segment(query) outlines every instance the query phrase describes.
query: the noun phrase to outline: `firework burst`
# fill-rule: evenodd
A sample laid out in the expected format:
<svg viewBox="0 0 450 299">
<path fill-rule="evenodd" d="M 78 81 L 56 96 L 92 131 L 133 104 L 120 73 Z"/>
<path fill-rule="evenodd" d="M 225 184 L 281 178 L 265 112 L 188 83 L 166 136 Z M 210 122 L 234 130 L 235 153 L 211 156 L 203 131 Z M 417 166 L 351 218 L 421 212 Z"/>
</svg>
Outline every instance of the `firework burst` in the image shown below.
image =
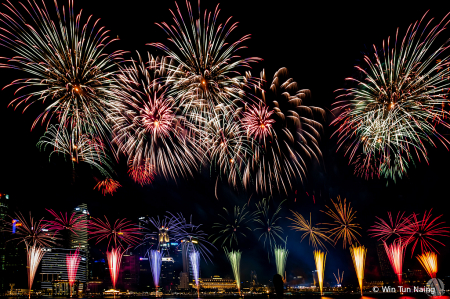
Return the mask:
<svg viewBox="0 0 450 299">
<path fill-rule="evenodd" d="M 398 213 L 394 222 L 391 212 L 388 212 L 388 221 L 383 220 L 379 217 L 375 217 L 379 220 L 375 222 L 375 223 L 368 231 L 372 232 L 369 235 L 372 237 L 378 238 L 378 240 L 385 241 L 390 237 L 402 237 L 406 234 L 408 230 L 408 226 L 410 225 L 411 216 L 406 217 L 404 212 L 402 213 Z"/>
<path fill-rule="evenodd" d="M 444 79 L 450 75 L 450 56 L 442 53 L 449 48 L 446 44 L 439 46 L 436 41 L 448 23 L 446 15 L 438 25 L 431 25 L 431 21 L 422 26 L 425 16 L 421 20 L 410 25 L 403 39 L 396 33 L 394 44 L 390 45 L 390 38 L 383 42 L 382 51 L 374 46 L 373 58 L 365 56 L 365 67 L 356 67 L 365 79 L 361 80 L 350 78 L 346 79 L 356 83 L 356 87 L 340 90 L 344 93 L 338 96 L 349 100 L 337 102 L 339 115 L 332 123 L 339 126 L 337 131 L 339 147 L 343 147 L 350 160 L 358 159 L 357 172 L 367 178 L 374 174 L 395 180 L 404 176 L 409 165 L 414 163 L 414 156 L 427 160 L 426 142 L 434 145 L 433 136 L 447 147 L 448 141 L 437 131 L 442 127 L 450 127 L 446 120 L 449 116 L 449 112 L 442 108 L 449 103 L 447 92 L 450 85 L 449 81 Z"/>
<path fill-rule="evenodd" d="M 263 239 L 264 248 L 266 246 L 266 242 L 268 242 L 269 249 L 273 249 L 276 244 L 276 239 L 283 240 L 281 234 L 283 234 L 283 230 L 281 226 L 277 225 L 277 222 L 282 218 L 278 215 L 281 210 L 281 205 L 285 200 L 282 201 L 271 215 L 269 203 L 270 198 L 268 199 L 264 199 L 256 205 L 258 213 L 255 221 L 260 226 L 254 229 L 256 230 L 261 230 L 261 234 L 258 239 L 259 240 Z"/>
<path fill-rule="evenodd" d="M 449 237 L 449 227 L 442 226 L 445 222 L 438 222 L 442 215 L 432 218 L 431 209 L 429 212 L 425 211 L 423 216 L 421 220 L 418 219 L 418 214 L 412 213 L 408 226 L 406 227 L 404 240 L 410 244 L 412 244 L 411 256 L 413 256 L 416 246 L 420 243 L 421 252 L 423 253 L 427 251 L 434 251 L 438 252 L 433 245 L 432 242 L 435 242 L 441 245 L 446 246 L 436 238 L 441 237 Z"/>
<path fill-rule="evenodd" d="M 267 192 L 271 194 L 276 190 L 288 192 L 297 179 L 303 179 L 306 175 L 307 161 L 313 159 L 320 161 L 321 154 L 318 144 L 322 127 L 320 123 L 314 120 L 314 116 L 318 114 L 323 118 L 325 112 L 320 108 L 304 105 L 304 101 L 309 101 L 311 94 L 309 90 L 299 90 L 295 81 L 289 77 L 286 68 L 282 68 L 276 72 L 269 89 L 265 85 L 265 74 L 263 70 L 259 83 L 255 88 L 256 97 L 262 100 L 258 103 L 247 105 L 242 112 L 242 123 L 248 137 L 252 141 L 254 154 L 248 158 L 244 179 L 245 186 L 249 187 L 254 180 L 257 192 Z M 246 77 L 251 78 L 249 72 Z"/>
<path fill-rule="evenodd" d="M 249 64 L 260 60 L 260 58 L 240 58 L 236 52 L 244 47 L 240 44 L 249 39 L 249 34 L 232 43 L 226 40 L 232 31 L 237 28 L 237 23 L 231 23 L 230 18 L 223 24 L 218 24 L 219 9 L 218 5 L 213 13 L 205 11 L 202 17 L 199 3 L 198 10 L 199 19 L 195 19 L 190 2 L 186 1 L 190 24 L 185 23 L 180 9 L 176 2 L 177 12 L 171 11 L 175 26 L 165 23 L 157 24 L 169 35 L 169 41 L 173 43 L 173 49 L 161 43 L 149 44 L 162 50 L 179 64 L 174 71 L 174 75 L 170 79 L 170 83 L 173 87 L 173 94 L 180 106 L 191 115 L 207 115 L 214 111 L 216 106 L 222 104 L 233 107 L 233 100 L 242 98 L 242 88 L 246 83 L 245 77 L 238 73 L 237 68 L 250 68 Z"/>
<path fill-rule="evenodd" d="M 323 247 L 321 248 L 326 248 L 326 247 L 323 241 L 333 244 L 333 240 L 325 234 L 325 229 L 313 226 L 311 220 L 311 213 L 310 216 L 310 221 L 306 220 L 300 213 L 291 210 L 295 219 L 287 218 L 292 221 L 293 225 L 291 228 L 297 231 L 304 232 L 301 238 L 302 242 L 304 238 L 309 237 L 309 244 L 312 244 L 314 248 Z"/>
<path fill-rule="evenodd" d="M 363 296 L 363 284 L 364 276 L 365 262 L 367 250 L 364 246 L 352 246 L 351 245 L 350 250 L 358 280 L 359 286 L 360 286 L 361 296 Z"/>
<path fill-rule="evenodd" d="M 317 274 L 321 295 L 323 295 L 323 283 L 325 267 L 326 256 L 327 254 L 326 253 L 319 250 L 315 250 L 314 253 L 314 257 L 316 266 Z"/>
<path fill-rule="evenodd" d="M 91 236 L 90 239 L 96 239 L 96 244 L 104 240 L 108 241 L 107 247 L 111 247 L 116 248 L 118 247 L 125 248 L 125 246 L 135 245 L 139 243 L 141 233 L 138 227 L 129 221 L 125 219 L 116 220 L 113 224 L 109 222 L 105 215 L 105 220 L 98 218 L 92 218 L 90 222 L 90 230 L 89 232 Z"/>
<path fill-rule="evenodd" d="M 117 87 L 113 91 L 118 99 L 111 110 L 109 117 L 112 123 L 114 135 L 113 142 L 117 144 L 119 152 L 125 153 L 128 157 L 129 165 L 133 168 L 145 167 L 147 172 L 153 172 L 166 178 L 174 178 L 181 176 L 192 175 L 191 168 L 195 168 L 202 152 L 193 137 L 195 130 L 186 119 L 177 112 L 174 99 L 168 95 L 169 86 L 164 78 L 169 72 L 167 65 L 171 62 L 166 58 L 154 58 L 148 54 L 148 61 L 146 65 L 139 54 L 139 62 L 132 60 L 130 64 L 121 68 L 116 81 Z"/>
<path fill-rule="evenodd" d="M 238 237 L 242 236 L 242 237 L 246 238 L 247 236 L 245 232 L 253 231 L 248 225 L 248 223 L 254 221 L 255 212 L 250 213 L 250 212 L 246 210 L 247 205 L 245 203 L 242 208 L 235 206 L 232 214 L 230 214 L 226 208 L 223 208 L 226 214 L 226 215 L 219 214 L 218 216 L 223 219 L 222 223 L 218 222 L 213 224 L 212 228 L 220 230 L 216 234 L 211 236 L 211 238 L 214 238 L 213 243 L 216 243 L 219 239 L 223 239 L 221 246 L 225 245 L 228 241 L 230 249 L 235 241 L 237 247 L 238 244 Z"/>
<path fill-rule="evenodd" d="M 437 259 L 437 254 L 433 252 L 426 252 L 422 254 L 417 256 L 417 258 L 427 273 L 430 277 L 431 279 L 436 278 L 436 274 L 438 270 Z"/>
<path fill-rule="evenodd" d="M 326 224 L 332 226 L 329 237 L 334 239 L 335 245 L 338 240 L 342 238 L 343 242 L 343 248 L 346 248 L 346 245 L 351 245 L 358 242 L 356 235 L 361 236 L 356 229 L 361 229 L 358 223 L 354 223 L 356 211 L 354 213 L 352 208 L 350 206 L 350 202 L 347 206 L 346 199 L 342 202 L 342 201 L 339 195 L 336 202 L 331 200 L 334 207 L 334 210 L 326 205 L 327 211 L 321 211 L 334 219 L 333 223 L 328 223 Z"/>
<path fill-rule="evenodd" d="M 15 218 L 20 225 L 16 225 L 16 231 L 15 235 L 18 236 L 11 239 L 12 240 L 20 240 L 18 243 L 23 242 L 28 246 L 32 246 L 34 245 L 42 247 L 52 247 L 59 238 L 53 234 L 49 233 L 47 227 L 44 220 L 42 219 L 35 221 L 30 212 L 29 221 L 26 220 L 21 213 L 16 213 Z"/>
<path fill-rule="evenodd" d="M 128 171 L 129 176 L 137 183 L 141 185 L 142 186 L 151 184 L 153 180 L 156 173 L 154 170 L 154 167 L 150 165 L 144 161 L 142 164 L 135 166 L 131 163 L 130 163 Z"/>
<path fill-rule="evenodd" d="M 48 122 L 52 119 L 56 119 L 61 126 L 66 126 L 78 136 L 87 131 L 98 136 L 104 136 L 109 131 L 105 116 L 109 103 L 113 96 L 110 91 L 111 84 L 113 84 L 111 68 L 115 65 L 115 61 L 121 58 L 123 51 L 116 51 L 111 54 L 105 53 L 105 48 L 113 41 L 107 35 L 108 31 L 103 27 L 98 28 L 98 21 L 91 21 L 92 17 L 87 18 L 87 23 L 83 23 L 81 13 L 75 14 L 72 0 L 69 0 L 68 10 L 63 6 L 62 13 L 55 0 L 57 20 L 53 20 L 45 5 L 39 7 L 35 1 L 27 1 L 28 5 L 22 4 L 23 13 L 9 2 L 4 4 L 10 15 L 3 13 L 0 17 L 2 35 L 0 45 L 10 49 L 17 55 L 12 58 L 4 58 L 7 62 L 0 65 L 0 67 L 17 69 L 32 76 L 14 81 L 9 85 L 19 85 L 18 91 L 25 87 L 34 87 L 38 90 L 21 96 L 13 100 L 10 104 L 14 106 L 25 105 L 24 110 L 35 102 L 50 103 L 34 122 L 33 127 L 39 122 Z"/>
<path fill-rule="evenodd" d="M 109 178 L 107 178 L 103 180 L 98 182 L 96 186 L 93 188 L 96 189 L 102 192 L 102 193 L 105 197 L 107 194 L 112 195 L 117 191 L 117 189 L 121 187 L 121 184 L 117 181 L 113 179 Z"/>
</svg>

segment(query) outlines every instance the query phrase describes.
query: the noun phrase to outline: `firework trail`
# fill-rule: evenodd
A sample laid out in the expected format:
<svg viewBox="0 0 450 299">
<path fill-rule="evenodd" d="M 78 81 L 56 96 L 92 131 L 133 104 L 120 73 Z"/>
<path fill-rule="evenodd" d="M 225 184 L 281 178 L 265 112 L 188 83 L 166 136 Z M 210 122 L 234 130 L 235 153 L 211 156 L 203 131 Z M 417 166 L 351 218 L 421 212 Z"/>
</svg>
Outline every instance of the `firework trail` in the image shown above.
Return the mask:
<svg viewBox="0 0 450 299">
<path fill-rule="evenodd" d="M 201 157 L 202 151 L 195 136 L 196 132 L 195 128 L 180 114 L 173 97 L 168 94 L 169 86 L 164 77 L 169 76 L 170 62 L 167 57 L 155 58 L 149 55 L 147 65 L 139 54 L 139 61 L 132 60 L 131 64 L 121 67 L 116 79 L 116 88 L 112 90 L 118 99 L 115 103 L 108 117 L 112 122 L 114 136 L 113 141 L 118 147 L 118 151 L 127 155 L 129 165 L 135 168 L 145 167 L 147 172 L 153 172 L 166 178 L 176 178 L 180 176 L 192 176 L 192 169 L 196 166 Z"/>
<path fill-rule="evenodd" d="M 91 134 L 80 134 L 76 135 L 74 131 L 70 132 L 65 126 L 55 125 L 50 125 L 45 133 L 40 139 L 37 145 L 40 150 L 45 150 L 48 146 L 54 150 L 50 153 L 49 160 L 53 154 L 61 154 L 70 158 L 73 169 L 79 163 L 86 163 L 92 167 L 96 168 L 103 176 L 110 177 L 114 172 L 111 165 L 111 160 L 105 152 L 105 146 L 101 139 Z"/>
<path fill-rule="evenodd" d="M 350 250 L 358 280 L 361 292 L 361 296 L 363 296 L 363 284 L 364 276 L 365 262 L 367 250 L 364 246 L 354 246 L 354 245 L 350 247 Z"/>
<path fill-rule="evenodd" d="M 333 244 L 333 240 L 325 234 L 325 228 L 313 227 L 311 220 L 311 213 L 310 216 L 310 221 L 306 220 L 300 213 L 290 210 L 293 213 L 294 219 L 288 217 L 287 219 L 291 220 L 293 222 L 293 226 L 289 226 L 293 229 L 297 231 L 304 232 L 302 236 L 300 241 L 302 242 L 304 238 L 308 237 L 309 243 L 310 245 L 311 243 L 316 250 L 319 246 L 326 249 L 326 247 L 323 241 Z"/>
<path fill-rule="evenodd" d="M 285 247 L 275 245 L 274 248 L 275 261 L 277 270 L 277 273 L 282 277 L 284 277 L 284 281 L 286 282 L 286 278 L 285 271 L 286 263 L 289 252 L 286 248 L 286 246 L 283 246 Z"/>
<path fill-rule="evenodd" d="M 336 280 L 338 286 L 341 286 L 343 281 L 344 270 L 340 275 L 339 270 L 338 268 L 338 271 L 337 276 L 334 272 L 333 274 Z"/>
<path fill-rule="evenodd" d="M 107 35 L 108 31 L 103 27 L 98 28 L 98 21 L 91 21 L 91 16 L 83 24 L 81 13 L 75 14 L 72 0 L 69 0 L 68 10 L 65 6 L 61 11 L 56 1 L 55 5 L 57 20 L 53 20 L 45 5 L 39 7 L 35 1 L 29 1 L 28 5 L 22 4 L 23 14 L 9 2 L 3 5 L 10 14 L 2 13 L 0 17 L 2 36 L 0 40 L 0 45 L 11 49 L 16 55 L 12 58 L 2 58 L 8 62 L 0 64 L 2 68 L 18 69 L 31 77 L 13 81 L 10 85 L 19 85 L 18 91 L 28 87 L 33 87 L 37 90 L 18 97 L 9 104 L 14 106 L 25 105 L 24 109 L 37 102 L 49 103 L 43 112 L 36 118 L 33 127 L 39 122 L 48 122 L 52 119 L 56 119 L 61 126 L 67 126 L 76 136 L 80 136 L 83 132 L 88 132 L 98 136 L 105 136 L 109 130 L 105 116 L 110 101 L 113 97 L 110 88 L 113 83 L 111 69 L 121 57 L 123 51 L 116 51 L 110 54 L 105 52 L 105 48 L 113 41 Z"/>
<path fill-rule="evenodd" d="M 219 105 L 234 106 L 234 99 L 242 99 L 243 87 L 247 82 L 246 78 L 238 73 L 237 68 L 250 68 L 250 63 L 262 60 L 256 57 L 242 58 L 237 54 L 238 50 L 244 48 L 241 44 L 250 38 L 249 34 L 234 42 L 227 41 L 228 36 L 237 28 L 237 23 L 231 23 L 229 17 L 224 25 L 218 23 L 219 8 L 217 4 L 214 13 L 204 10 L 203 20 L 199 2 L 198 9 L 199 19 L 195 19 L 190 2 L 186 2 L 190 23 L 186 23 L 176 2 L 177 11 L 171 11 L 175 25 L 170 25 L 164 22 L 158 25 L 168 34 L 168 40 L 173 43 L 173 49 L 161 43 L 155 43 L 149 44 L 161 50 L 171 57 L 179 64 L 174 71 L 174 75 L 170 77 L 170 83 L 178 106 L 183 107 L 184 112 L 193 116 L 200 115 L 207 117 Z"/>
<path fill-rule="evenodd" d="M 72 297 L 73 287 L 74 284 L 76 279 L 76 275 L 78 270 L 78 268 L 80 261 L 79 249 L 77 248 L 73 254 L 69 253 L 66 257 L 66 264 L 68 276 L 70 291 L 69 289 L 70 297 Z"/>
<path fill-rule="evenodd" d="M 346 200 L 345 198 L 343 203 L 339 195 L 336 202 L 331 200 L 335 210 L 326 206 L 327 211 L 321 211 L 334 219 L 333 223 L 325 223 L 328 225 L 332 226 L 329 237 L 331 238 L 334 237 L 334 242 L 336 246 L 337 241 L 342 238 L 343 242 L 343 248 L 345 249 L 347 244 L 350 246 L 354 243 L 358 243 L 356 235 L 361 236 L 355 229 L 362 229 L 358 224 L 354 222 L 356 212 L 350 207 L 350 202 L 347 207 Z"/>
<path fill-rule="evenodd" d="M 446 121 L 449 115 L 448 111 L 442 108 L 450 103 L 447 94 L 450 84 L 447 79 L 450 74 L 450 57 L 444 53 L 448 48 L 447 44 L 439 45 L 439 35 L 449 22 L 446 15 L 436 26 L 425 20 L 426 13 L 420 21 L 411 24 L 402 40 L 397 29 L 394 45 L 390 45 L 390 39 L 384 40 L 382 49 L 374 47 L 373 56 L 364 56 L 365 66 L 356 66 L 364 79 L 360 80 L 352 78 L 346 79 L 355 82 L 355 87 L 341 90 L 342 94 L 337 97 L 344 97 L 348 99 L 336 103 L 339 115 L 332 123 L 339 126 L 335 133 L 338 137 L 339 148 L 343 147 L 351 160 L 358 159 L 355 172 L 367 178 L 374 175 L 395 180 L 404 176 L 410 164 L 414 164 L 414 158 L 427 160 L 427 150 L 424 144 L 429 143 L 434 146 L 433 136 L 447 147 L 448 141 L 438 130 L 449 125 Z"/>
<path fill-rule="evenodd" d="M 117 181 L 113 179 L 109 178 L 107 178 L 103 180 L 98 182 L 96 186 L 95 185 L 94 190 L 97 189 L 97 190 L 102 192 L 103 196 L 105 196 L 108 194 L 112 196 L 117 190 L 117 189 L 121 187 L 121 184 Z"/>
<path fill-rule="evenodd" d="M 446 246 L 435 238 L 440 237 L 449 237 L 449 227 L 444 227 L 441 225 L 445 223 L 444 221 L 438 222 L 442 215 L 432 218 L 431 209 L 429 212 L 425 211 L 423 216 L 421 220 L 418 219 L 418 214 L 412 213 L 408 226 L 406 227 L 404 239 L 410 244 L 412 244 L 411 256 L 412 258 L 415 248 L 419 243 L 422 253 L 429 251 L 434 251 L 438 252 L 435 248 L 431 242 L 436 242 L 441 245 Z"/>
<path fill-rule="evenodd" d="M 405 217 L 404 214 L 406 213 L 398 213 L 394 222 L 393 220 L 391 212 L 388 212 L 388 216 L 389 220 L 387 222 L 379 217 L 375 217 L 379 220 L 368 230 L 372 233 L 368 234 L 372 237 L 375 237 L 384 242 L 391 236 L 396 237 L 402 237 L 406 234 L 408 230 L 408 226 L 410 225 L 411 216 Z"/>
<path fill-rule="evenodd" d="M 200 254 L 199 252 L 194 250 L 194 251 L 191 252 L 189 256 L 190 260 L 190 265 L 191 263 L 194 278 L 198 294 L 199 297 L 199 285 L 200 265 Z"/>
<path fill-rule="evenodd" d="M 401 285 L 402 281 L 402 269 L 404 257 L 404 255 L 407 243 L 402 243 L 402 239 L 396 239 L 389 245 L 388 246 L 386 242 L 384 242 L 384 246 L 391 265 L 394 272 L 397 276 L 398 277 L 399 285 Z"/>
<path fill-rule="evenodd" d="M 218 215 L 223 221 L 222 223 L 218 222 L 213 224 L 212 228 L 220 230 L 215 234 L 209 237 L 215 239 L 211 243 L 216 243 L 219 239 L 223 238 L 221 246 L 225 246 L 225 243 L 229 242 L 229 247 L 232 247 L 234 241 L 238 246 L 238 237 L 241 236 L 245 238 L 248 236 L 244 232 L 253 230 L 248 226 L 248 223 L 254 221 L 255 212 L 250 213 L 250 212 L 246 210 L 247 206 L 245 203 L 242 208 L 235 206 L 232 214 L 224 207 L 226 215 L 218 214 Z"/>
<path fill-rule="evenodd" d="M 31 295 L 31 291 L 35 275 L 39 265 L 45 253 L 44 248 L 40 245 L 36 243 L 31 244 L 31 245 L 26 242 L 25 241 L 27 253 L 27 270 L 28 278 L 29 296 L 30 299 Z"/>
<path fill-rule="evenodd" d="M 313 118 L 318 113 L 322 119 L 325 113 L 323 109 L 304 105 L 304 101 L 309 101 L 311 97 L 310 91 L 305 89 L 299 90 L 296 82 L 289 78 L 287 68 L 281 68 L 275 73 L 270 87 L 266 86 L 265 72 L 263 71 L 254 91 L 255 97 L 260 100 L 248 105 L 243 109 L 241 121 L 249 139 L 252 141 L 254 154 L 248 157 L 244 178 L 244 184 L 247 188 L 254 182 L 257 192 L 272 194 L 275 190 L 286 193 L 291 190 L 297 179 L 303 180 L 306 176 L 308 160 L 321 160 L 321 152 L 318 145 L 320 138 L 320 133 L 323 129 L 321 124 Z M 251 80 L 251 74 L 247 72 L 247 78 Z"/>
<path fill-rule="evenodd" d="M 126 252 L 120 247 L 116 247 L 118 248 L 113 248 L 109 251 L 107 251 L 107 257 L 108 263 L 111 279 L 113 285 L 113 289 L 116 289 L 116 285 L 119 275 L 120 268 L 121 262 L 123 255 Z"/>
<path fill-rule="evenodd" d="M 150 250 L 149 254 L 150 256 L 150 263 L 153 279 L 154 284 L 156 289 L 160 288 L 159 287 L 159 282 L 161 269 L 162 261 L 162 255 L 160 251 L 156 250 Z"/>
<path fill-rule="evenodd" d="M 283 230 L 281 226 L 277 225 L 277 223 L 282 217 L 278 215 L 281 210 L 281 205 L 285 200 L 281 202 L 273 213 L 272 215 L 270 212 L 269 199 L 264 199 L 260 202 L 256 204 L 258 213 L 255 222 L 261 226 L 254 229 L 256 230 L 262 230 L 261 234 L 258 239 L 258 241 L 263 238 L 264 242 L 263 243 L 265 248 L 267 240 L 268 242 L 269 249 L 273 249 L 276 244 L 277 239 L 283 240 L 281 234 L 283 234 Z M 282 274 L 279 275 L 283 276 Z"/>
<path fill-rule="evenodd" d="M 436 274 L 438 270 L 437 259 L 437 254 L 433 252 L 426 252 L 422 254 L 417 256 L 417 258 L 427 273 L 430 277 L 431 279 L 436 278 Z"/>
<path fill-rule="evenodd" d="M 142 186 L 151 184 L 154 179 L 154 177 L 156 173 L 153 166 L 148 163 L 144 161 L 142 164 L 135 166 L 134 167 L 132 163 L 130 163 L 128 171 L 129 176 L 137 183 L 141 185 Z"/>
<path fill-rule="evenodd" d="M 319 250 L 315 250 L 314 252 L 314 256 L 316 267 L 319 285 L 321 295 L 323 295 L 323 283 L 325 267 L 326 255 L 327 254 Z"/>
<path fill-rule="evenodd" d="M 240 295 L 240 265 L 241 255 L 241 251 L 235 251 L 233 250 L 229 252 L 226 248 L 224 248 L 225 252 L 230 263 L 232 267 L 233 272 L 237 287 L 239 293 Z"/>
</svg>

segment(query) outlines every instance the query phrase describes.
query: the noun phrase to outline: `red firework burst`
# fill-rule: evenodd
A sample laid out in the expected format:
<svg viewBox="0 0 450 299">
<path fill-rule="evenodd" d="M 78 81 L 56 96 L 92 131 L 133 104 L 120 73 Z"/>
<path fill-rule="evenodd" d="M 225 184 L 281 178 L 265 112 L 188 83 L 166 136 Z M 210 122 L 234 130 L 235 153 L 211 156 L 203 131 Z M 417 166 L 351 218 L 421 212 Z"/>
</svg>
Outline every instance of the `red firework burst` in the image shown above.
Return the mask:
<svg viewBox="0 0 450 299">
<path fill-rule="evenodd" d="M 438 222 L 438 219 L 442 217 L 442 215 L 432 219 L 431 210 L 428 213 L 426 210 L 421 221 L 418 218 L 418 214 L 413 213 L 407 227 L 405 240 L 412 244 L 411 257 L 413 254 L 417 244 L 420 244 L 421 249 L 422 253 L 429 251 L 434 251 L 438 252 L 435 248 L 431 243 L 433 241 L 445 246 L 444 244 L 436 239 L 436 237 L 449 237 L 449 227 L 440 226 L 446 222 Z"/>
<path fill-rule="evenodd" d="M 129 175 L 134 181 L 142 186 L 146 185 L 151 184 L 153 180 L 156 173 L 153 166 L 148 163 L 144 163 L 143 165 L 133 166 L 130 162 L 128 173 Z"/>
<path fill-rule="evenodd" d="M 101 191 L 104 196 L 107 194 L 113 195 L 114 191 L 115 193 L 119 187 L 121 187 L 120 183 L 114 179 L 108 178 L 104 180 L 97 183 L 98 184 L 94 187 L 94 191 L 96 189 L 100 191 Z"/>
<path fill-rule="evenodd" d="M 112 248 L 124 247 L 124 245 L 133 245 L 137 244 L 140 240 L 141 233 L 138 227 L 129 221 L 125 219 L 117 219 L 114 223 L 110 223 L 105 215 L 105 221 L 98 218 L 92 218 L 92 221 L 90 223 L 90 228 L 89 233 L 92 237 L 89 239 L 96 239 L 96 244 L 104 240 L 108 240 L 108 246 L 109 248 L 112 242 Z"/>
<path fill-rule="evenodd" d="M 374 225 L 370 227 L 373 227 L 367 231 L 373 232 L 369 234 L 372 237 L 378 238 L 379 240 L 386 241 L 389 237 L 394 236 L 401 237 L 405 235 L 408 230 L 408 226 L 410 222 L 411 216 L 405 217 L 404 214 L 406 213 L 398 213 L 394 222 L 393 220 L 391 212 L 388 212 L 388 216 L 389 220 L 387 222 L 379 217 L 375 217 L 380 221 L 376 221 Z"/>
<path fill-rule="evenodd" d="M 242 124 L 246 130 L 248 135 L 252 136 L 256 139 L 263 139 L 271 133 L 272 124 L 276 121 L 270 117 L 274 112 L 272 109 L 270 112 L 268 107 L 262 103 L 257 104 L 259 105 L 251 105 L 248 111 L 243 112 Z"/>
<path fill-rule="evenodd" d="M 142 124 L 143 124 L 147 132 L 151 134 L 156 137 L 164 136 L 168 136 L 172 129 L 173 123 L 175 116 L 173 109 L 173 105 L 170 101 L 166 101 L 161 98 L 156 96 L 158 94 L 155 93 L 154 99 L 143 103 L 145 104 L 141 109 Z"/>
<path fill-rule="evenodd" d="M 54 216 L 55 220 L 51 221 L 46 220 L 47 225 L 46 226 L 49 230 L 57 232 L 67 230 L 75 234 L 78 234 L 75 232 L 85 228 L 87 224 L 87 220 L 81 220 L 82 216 L 77 216 L 74 212 L 68 218 L 67 211 L 64 215 L 61 211 L 59 214 L 51 209 L 46 210 Z"/>
</svg>

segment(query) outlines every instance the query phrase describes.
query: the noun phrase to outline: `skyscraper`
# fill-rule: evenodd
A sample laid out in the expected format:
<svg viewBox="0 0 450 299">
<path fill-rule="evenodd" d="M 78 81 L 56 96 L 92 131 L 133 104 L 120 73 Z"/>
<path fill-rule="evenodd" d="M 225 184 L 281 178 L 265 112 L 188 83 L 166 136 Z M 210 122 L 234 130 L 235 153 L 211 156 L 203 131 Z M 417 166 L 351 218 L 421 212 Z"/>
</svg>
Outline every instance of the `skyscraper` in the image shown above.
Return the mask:
<svg viewBox="0 0 450 299">
<path fill-rule="evenodd" d="M 79 217 L 79 221 L 83 221 L 83 227 L 75 233 L 71 232 L 70 235 L 70 248 L 73 249 L 79 248 L 79 250 L 84 252 L 86 260 L 89 260 L 89 249 L 88 238 L 89 240 L 88 233 L 88 220 L 90 219 L 90 215 L 86 205 L 87 204 L 83 203 L 79 205 L 72 211 L 75 215 L 75 217 Z M 89 279 L 89 274 L 88 263 L 86 263 L 85 271 L 86 273 L 84 274 L 87 279 Z"/>
<path fill-rule="evenodd" d="M 379 261 L 381 273 L 383 277 L 383 279 L 389 279 L 394 278 L 394 273 L 391 267 L 388 256 L 387 256 L 385 248 L 383 243 L 379 243 L 377 246 L 377 253 Z"/>
</svg>

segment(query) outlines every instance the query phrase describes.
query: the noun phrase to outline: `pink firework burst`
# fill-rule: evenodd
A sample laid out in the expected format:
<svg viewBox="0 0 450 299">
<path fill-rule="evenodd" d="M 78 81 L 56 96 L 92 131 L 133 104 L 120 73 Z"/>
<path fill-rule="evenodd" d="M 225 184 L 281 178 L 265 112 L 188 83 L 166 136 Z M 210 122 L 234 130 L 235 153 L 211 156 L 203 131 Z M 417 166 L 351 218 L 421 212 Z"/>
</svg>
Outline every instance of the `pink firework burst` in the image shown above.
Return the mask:
<svg viewBox="0 0 450 299">
<path fill-rule="evenodd" d="M 379 220 L 367 231 L 371 231 L 370 236 L 377 238 L 382 241 L 386 241 L 389 237 L 393 236 L 400 237 L 404 236 L 408 230 L 408 226 L 410 222 L 411 216 L 405 217 L 404 214 L 406 213 L 398 213 L 394 222 L 391 212 L 388 212 L 388 221 L 383 220 L 379 217 L 375 217 Z"/>
<path fill-rule="evenodd" d="M 422 253 L 429 251 L 434 251 L 438 252 L 432 244 L 431 242 L 436 242 L 444 246 L 446 246 L 443 243 L 436 239 L 436 237 L 449 237 L 449 227 L 441 226 L 446 222 L 437 222 L 442 215 L 432 218 L 431 209 L 428 213 L 426 210 L 421 220 L 417 219 L 419 214 L 412 213 L 409 223 L 406 230 L 406 235 L 405 239 L 412 244 L 411 256 L 412 256 L 417 245 L 420 244 L 421 249 Z"/>
<path fill-rule="evenodd" d="M 399 239 L 394 240 L 392 244 L 388 245 L 384 241 L 384 246 L 391 265 L 394 272 L 397 276 L 400 285 L 402 282 L 402 269 L 404 257 L 404 255 L 407 243 L 403 243 L 400 237 Z"/>
<path fill-rule="evenodd" d="M 81 230 L 85 228 L 87 224 L 87 220 L 82 220 L 82 215 L 78 216 L 74 213 L 72 213 L 69 218 L 67 212 L 64 215 L 61 211 L 58 215 L 58 213 L 51 209 L 45 209 L 50 213 L 51 213 L 55 220 L 51 221 L 46 220 L 47 225 L 46 226 L 49 230 L 53 231 L 58 232 L 65 230 L 67 230 L 77 235 L 77 231 Z"/>
<path fill-rule="evenodd" d="M 134 181 L 142 186 L 151 184 L 153 180 L 156 173 L 155 174 L 154 167 L 149 163 L 144 163 L 140 165 L 136 166 L 135 166 L 131 163 L 130 162 L 128 173 L 129 175 Z"/>
<path fill-rule="evenodd" d="M 173 103 L 169 101 L 164 100 L 164 98 L 158 97 L 156 92 L 153 99 L 143 103 L 143 107 L 140 108 L 140 113 L 145 130 L 153 136 L 158 137 L 167 137 L 172 130 L 173 126 L 173 120 L 175 119 L 175 115 L 173 112 Z M 163 96 L 165 95 L 163 92 Z"/>
<path fill-rule="evenodd" d="M 101 191 L 104 196 L 108 194 L 113 195 L 114 191 L 115 193 L 120 186 L 121 188 L 121 184 L 117 181 L 113 179 L 109 178 L 106 178 L 105 180 L 98 182 L 96 186 L 95 185 L 94 190 L 96 189 L 100 191 Z"/>
<path fill-rule="evenodd" d="M 90 231 L 91 239 L 96 239 L 96 243 L 100 243 L 103 239 L 108 241 L 108 247 L 112 246 L 113 248 L 124 247 L 124 245 L 135 245 L 140 241 L 140 237 L 141 233 L 138 227 L 129 221 L 125 219 L 117 219 L 114 223 L 110 223 L 105 215 L 105 221 L 99 218 L 92 218 L 90 224 Z"/>
<path fill-rule="evenodd" d="M 270 117 L 275 112 L 272 110 L 269 111 L 269 107 L 262 103 L 257 104 L 259 105 L 252 104 L 248 110 L 243 113 L 242 123 L 247 132 L 247 135 L 251 136 L 256 139 L 263 139 L 267 136 L 272 134 L 271 130 L 273 122 L 275 124 L 275 120 Z"/>
</svg>

